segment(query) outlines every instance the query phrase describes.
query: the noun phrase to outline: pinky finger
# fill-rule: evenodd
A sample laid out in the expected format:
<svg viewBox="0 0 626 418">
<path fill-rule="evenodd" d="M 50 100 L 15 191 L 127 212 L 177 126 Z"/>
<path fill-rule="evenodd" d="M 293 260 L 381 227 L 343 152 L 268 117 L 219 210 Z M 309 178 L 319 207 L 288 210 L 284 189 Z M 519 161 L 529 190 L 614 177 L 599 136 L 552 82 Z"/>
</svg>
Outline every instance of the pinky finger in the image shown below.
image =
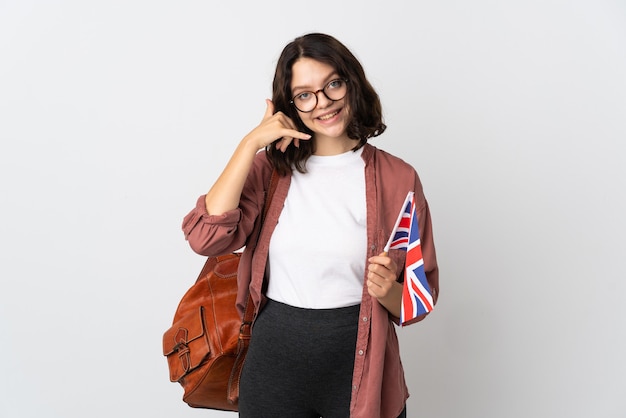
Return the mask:
<svg viewBox="0 0 626 418">
<path fill-rule="evenodd" d="M 277 144 L 279 144 L 279 149 L 284 153 L 287 149 L 290 143 L 292 142 L 293 138 L 289 137 L 290 138 L 284 137 L 283 137 L 281 141 Z"/>
</svg>

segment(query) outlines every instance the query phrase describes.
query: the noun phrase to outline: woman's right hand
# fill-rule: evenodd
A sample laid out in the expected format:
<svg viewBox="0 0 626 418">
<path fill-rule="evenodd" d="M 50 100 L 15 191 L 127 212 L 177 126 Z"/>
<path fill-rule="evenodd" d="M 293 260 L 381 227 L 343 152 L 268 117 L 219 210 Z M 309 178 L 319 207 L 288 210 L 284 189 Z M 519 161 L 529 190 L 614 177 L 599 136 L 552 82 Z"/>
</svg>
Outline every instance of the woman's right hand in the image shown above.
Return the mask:
<svg viewBox="0 0 626 418">
<path fill-rule="evenodd" d="M 276 141 L 276 147 L 284 152 L 292 141 L 297 148 L 300 140 L 307 140 L 312 137 L 308 134 L 298 131 L 293 121 L 282 112 L 274 113 L 274 106 L 271 100 L 266 100 L 267 107 L 263 119 L 260 124 L 241 140 L 222 173 L 206 195 L 205 200 L 207 214 L 218 215 L 238 207 L 241 194 L 249 171 L 258 150 L 264 148 Z"/>
<path fill-rule="evenodd" d="M 261 123 L 244 138 L 245 141 L 254 143 L 257 150 L 263 148 L 277 140 L 276 144 L 276 148 L 284 152 L 293 141 L 294 146 L 299 147 L 299 140 L 307 140 L 311 139 L 311 135 L 298 131 L 296 126 L 292 119 L 281 112 L 274 113 L 274 106 L 272 100 L 266 99 L 266 110 Z"/>
</svg>

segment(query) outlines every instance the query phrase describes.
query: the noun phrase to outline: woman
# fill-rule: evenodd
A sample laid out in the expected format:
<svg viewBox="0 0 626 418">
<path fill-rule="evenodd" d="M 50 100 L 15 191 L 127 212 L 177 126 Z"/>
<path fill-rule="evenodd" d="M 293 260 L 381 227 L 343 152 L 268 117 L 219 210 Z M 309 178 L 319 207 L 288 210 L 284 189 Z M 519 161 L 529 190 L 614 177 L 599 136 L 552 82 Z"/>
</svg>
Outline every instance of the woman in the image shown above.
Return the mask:
<svg viewBox="0 0 626 418">
<path fill-rule="evenodd" d="M 350 51 L 335 38 L 322 34 L 307 34 L 286 45 L 278 61 L 273 84 L 273 100 L 266 100 L 267 108 L 261 123 L 242 139 L 221 175 L 207 194 L 199 198 L 196 207 L 184 218 L 183 229 L 192 248 L 202 255 L 217 255 L 246 247 L 240 263 L 238 308 L 242 312 L 249 291 L 256 307 L 251 343 L 241 377 L 239 411 L 241 417 L 349 417 L 393 418 L 406 416 L 405 404 L 408 397 L 395 329 L 400 312 L 405 251 L 382 252 L 408 191 L 415 193 L 426 275 L 435 301 L 438 295 L 438 273 L 429 210 L 416 171 L 405 162 L 368 144 L 368 139 L 384 132 L 380 100 L 365 76 L 362 66 Z M 250 239 L 262 213 L 265 193 L 274 170 L 280 177 L 257 243 Z"/>
</svg>

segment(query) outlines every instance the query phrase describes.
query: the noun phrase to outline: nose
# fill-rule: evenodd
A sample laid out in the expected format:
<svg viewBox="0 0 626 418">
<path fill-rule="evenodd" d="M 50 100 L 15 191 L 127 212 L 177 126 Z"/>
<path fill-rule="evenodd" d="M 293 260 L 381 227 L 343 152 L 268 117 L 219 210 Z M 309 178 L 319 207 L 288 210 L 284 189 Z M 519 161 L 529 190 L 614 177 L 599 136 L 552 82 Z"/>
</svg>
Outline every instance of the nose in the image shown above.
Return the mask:
<svg viewBox="0 0 626 418">
<path fill-rule="evenodd" d="M 322 89 L 315 92 L 317 99 L 317 107 L 321 109 L 323 109 L 331 105 L 334 101 L 330 99 L 326 96 L 326 94 L 323 89 Z"/>
</svg>

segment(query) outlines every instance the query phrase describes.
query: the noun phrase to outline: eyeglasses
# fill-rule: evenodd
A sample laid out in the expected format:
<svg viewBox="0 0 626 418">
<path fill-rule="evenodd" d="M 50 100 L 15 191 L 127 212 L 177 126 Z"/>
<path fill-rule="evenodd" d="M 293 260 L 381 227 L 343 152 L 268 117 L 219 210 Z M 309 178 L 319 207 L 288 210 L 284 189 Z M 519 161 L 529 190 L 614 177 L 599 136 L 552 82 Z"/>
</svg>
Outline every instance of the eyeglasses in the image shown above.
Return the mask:
<svg viewBox="0 0 626 418">
<path fill-rule="evenodd" d="M 347 80 L 343 79 L 335 79 L 326 84 L 325 88 L 315 91 L 308 91 L 302 92 L 293 97 L 290 103 L 294 105 L 298 110 L 304 113 L 312 112 L 316 107 L 318 103 L 318 93 L 322 92 L 326 98 L 332 101 L 337 101 L 342 99 L 346 96 L 347 90 Z"/>
</svg>

